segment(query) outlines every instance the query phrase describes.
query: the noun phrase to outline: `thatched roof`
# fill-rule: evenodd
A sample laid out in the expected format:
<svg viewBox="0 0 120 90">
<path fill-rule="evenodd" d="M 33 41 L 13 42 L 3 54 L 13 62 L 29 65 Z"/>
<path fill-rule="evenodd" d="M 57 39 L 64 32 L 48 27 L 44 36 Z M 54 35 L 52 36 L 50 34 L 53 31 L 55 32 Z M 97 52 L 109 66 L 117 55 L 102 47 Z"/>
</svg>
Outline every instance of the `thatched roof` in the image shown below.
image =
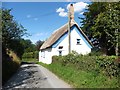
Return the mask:
<svg viewBox="0 0 120 90">
<path fill-rule="evenodd" d="M 64 25 L 55 31 L 50 37 L 50 38 L 47 39 L 43 44 L 40 49 L 43 50 L 41 49 L 45 49 L 51 47 L 60 37 L 68 31 L 68 23 Z M 76 25 L 78 29 L 86 39 L 92 47 L 93 45 L 92 44 L 84 33 L 79 27 L 76 22 L 72 22 L 71 24 L 71 28 L 73 25 Z"/>
</svg>

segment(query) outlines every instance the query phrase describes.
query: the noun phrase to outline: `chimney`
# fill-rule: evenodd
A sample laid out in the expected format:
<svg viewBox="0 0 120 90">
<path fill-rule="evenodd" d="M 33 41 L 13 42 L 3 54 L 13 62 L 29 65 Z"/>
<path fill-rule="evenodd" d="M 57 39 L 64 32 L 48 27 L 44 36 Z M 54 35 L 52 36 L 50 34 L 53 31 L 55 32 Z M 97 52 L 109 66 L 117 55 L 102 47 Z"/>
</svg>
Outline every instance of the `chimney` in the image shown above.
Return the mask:
<svg viewBox="0 0 120 90">
<path fill-rule="evenodd" d="M 67 18 L 69 18 L 71 23 L 72 22 L 74 21 L 74 9 L 73 4 L 70 4 L 69 11 L 69 15 L 68 13 L 69 17 Z"/>
</svg>

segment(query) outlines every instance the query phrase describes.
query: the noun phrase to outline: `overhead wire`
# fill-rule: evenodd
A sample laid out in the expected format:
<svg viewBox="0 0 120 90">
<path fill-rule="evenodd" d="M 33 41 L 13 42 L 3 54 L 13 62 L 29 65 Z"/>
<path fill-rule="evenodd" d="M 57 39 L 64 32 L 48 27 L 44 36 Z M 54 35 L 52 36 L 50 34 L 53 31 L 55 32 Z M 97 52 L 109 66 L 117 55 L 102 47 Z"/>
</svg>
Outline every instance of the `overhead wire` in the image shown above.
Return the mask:
<svg viewBox="0 0 120 90">
<path fill-rule="evenodd" d="M 41 14 L 36 16 L 32 16 L 20 19 L 18 20 L 21 21 L 28 20 L 37 18 L 41 18 L 42 17 L 52 15 L 57 13 L 54 12 L 48 12 L 50 13 Z"/>
</svg>

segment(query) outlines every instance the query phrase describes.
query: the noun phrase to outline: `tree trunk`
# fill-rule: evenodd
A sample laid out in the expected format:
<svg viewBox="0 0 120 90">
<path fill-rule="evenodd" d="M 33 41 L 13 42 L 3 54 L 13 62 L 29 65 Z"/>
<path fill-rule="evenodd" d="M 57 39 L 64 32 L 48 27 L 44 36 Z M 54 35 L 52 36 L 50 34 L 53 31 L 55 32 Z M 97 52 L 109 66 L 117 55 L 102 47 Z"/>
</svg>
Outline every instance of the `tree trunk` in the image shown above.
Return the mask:
<svg viewBox="0 0 120 90">
<path fill-rule="evenodd" d="M 101 48 L 103 55 L 104 56 L 108 55 L 107 54 L 107 49 L 104 47 Z"/>
</svg>

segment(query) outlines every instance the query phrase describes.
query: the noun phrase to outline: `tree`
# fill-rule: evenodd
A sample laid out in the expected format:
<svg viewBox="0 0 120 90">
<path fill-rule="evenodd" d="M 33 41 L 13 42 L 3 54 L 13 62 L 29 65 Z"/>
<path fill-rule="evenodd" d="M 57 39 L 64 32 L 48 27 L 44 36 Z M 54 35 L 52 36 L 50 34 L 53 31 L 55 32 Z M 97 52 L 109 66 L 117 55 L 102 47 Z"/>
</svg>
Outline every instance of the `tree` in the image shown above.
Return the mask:
<svg viewBox="0 0 120 90">
<path fill-rule="evenodd" d="M 85 17 L 85 19 L 83 19 L 83 27 L 85 30 L 85 31 L 89 37 L 93 42 L 93 43 L 96 47 L 100 47 L 102 51 L 106 54 L 111 55 L 115 54 L 118 55 L 118 37 L 119 39 L 118 32 L 119 27 L 120 29 L 119 21 L 120 23 L 119 19 L 119 15 L 120 5 L 119 3 L 111 3 L 105 2 L 107 3 L 98 2 L 94 2 L 90 5 L 89 6 L 88 11 L 84 13 Z"/>
<path fill-rule="evenodd" d="M 82 22 L 82 28 L 86 34 L 89 38 L 89 39 L 93 39 L 92 35 L 93 36 L 91 29 L 91 28 L 95 23 L 95 19 L 97 18 L 98 14 L 101 14 L 99 13 L 105 11 L 105 7 L 106 3 L 98 2 L 94 2 L 87 7 L 89 8 L 85 10 L 87 11 L 82 14 L 86 17 L 84 18 L 80 18 L 79 16 L 79 19 L 83 19 L 82 20 L 81 24 Z"/>
<path fill-rule="evenodd" d="M 22 59 L 22 55 L 24 54 L 24 47 L 20 41 L 20 39 L 13 39 L 15 40 L 11 40 L 10 48 L 11 47 L 13 48 L 10 50 L 14 51 L 14 54 L 15 52 L 17 56 L 21 59 Z"/>
<path fill-rule="evenodd" d="M 22 44 L 24 48 L 24 52 L 29 53 L 27 52 L 32 52 L 36 51 L 35 45 L 33 44 L 32 44 L 31 40 L 27 39 L 28 40 L 22 39 L 21 39 L 20 43 Z"/>
<path fill-rule="evenodd" d="M 19 43 L 21 42 L 19 42 L 22 36 L 26 34 L 26 29 L 24 29 L 24 27 L 16 22 L 13 17 L 10 13 L 11 10 L 3 9 L 1 9 L 2 13 L 2 46 L 6 49 L 10 49 L 14 51 L 16 53 L 20 53 L 22 49 L 20 49 L 18 49 L 18 45 L 19 47 L 20 48 L 21 45 L 21 48 L 22 48 L 21 44 Z"/>
<path fill-rule="evenodd" d="M 26 28 L 25 30 L 23 26 L 18 24 L 14 19 L 12 15 L 10 13 L 11 10 L 4 9 L 0 9 L 0 16 L 2 16 L 0 20 L 1 20 L 0 27 L 0 35 L 2 30 L 2 77 L 3 75 L 2 80 L 2 84 L 4 84 L 15 72 L 19 68 L 20 64 L 19 58 L 21 58 L 23 53 L 24 53 L 24 49 L 21 43 L 20 42 L 22 36 L 26 34 Z M 7 50 L 11 52 L 9 54 L 7 51 Z M 2 25 L 2 29 L 1 27 Z"/>
<path fill-rule="evenodd" d="M 39 40 L 39 41 L 36 42 L 36 47 L 39 52 L 40 48 L 44 42 L 44 41 Z"/>
</svg>

